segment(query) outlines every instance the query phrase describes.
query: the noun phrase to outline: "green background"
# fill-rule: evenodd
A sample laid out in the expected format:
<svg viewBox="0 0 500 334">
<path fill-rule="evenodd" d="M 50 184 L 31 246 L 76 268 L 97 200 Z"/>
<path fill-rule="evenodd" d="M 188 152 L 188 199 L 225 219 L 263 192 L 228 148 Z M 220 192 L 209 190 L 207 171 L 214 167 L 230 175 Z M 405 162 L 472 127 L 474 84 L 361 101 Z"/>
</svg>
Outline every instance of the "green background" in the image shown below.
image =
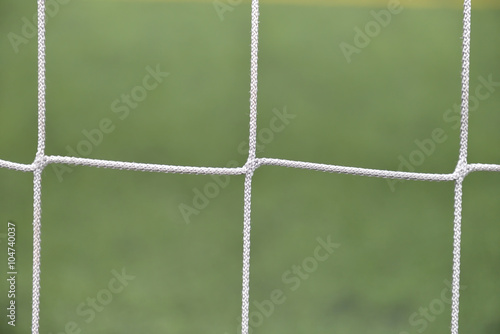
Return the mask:
<svg viewBox="0 0 500 334">
<path fill-rule="evenodd" d="M 187 221 L 178 207 L 183 204 L 194 208 L 194 195 L 215 181 L 209 176 L 157 174 L 78 167 L 61 175 L 51 165 L 43 173 L 41 333 L 195 333 L 238 334 L 241 299 L 243 176 L 222 178 L 224 187 Z M 251 308 L 254 333 L 343 333 L 401 334 L 450 332 L 450 307 L 440 296 L 452 274 L 453 184 L 408 181 L 393 183 L 388 180 L 265 166 L 255 172 L 252 213 Z M 195 166 L 226 166 L 231 160 L 243 165 L 247 157 L 241 151 L 248 139 L 250 23 L 250 6 L 245 2 L 219 17 L 212 4 L 73 1 L 59 6 L 47 23 L 47 155 L 66 155 L 86 138 L 81 131 L 96 129 L 103 118 L 111 120 L 115 129 L 92 147 L 91 158 Z M 462 13 L 459 9 L 404 9 L 347 63 L 339 45 L 354 42 L 355 30 L 374 20 L 370 11 L 384 8 L 263 5 L 261 11 L 258 129 L 270 128 L 277 111 L 295 116 L 280 132 L 273 132 L 272 140 L 261 134 L 258 156 L 392 170 L 400 169 L 400 160 L 419 155 L 416 141 L 426 142 L 435 129 L 442 129 L 446 140 L 436 145 L 414 169 L 419 172 L 452 173 L 457 162 L 459 135 L 449 111 L 460 101 Z M 469 175 L 464 184 L 462 262 L 461 333 L 500 333 L 500 175 L 482 172 Z M 23 18 L 31 19 L 36 10 L 35 1 L 0 0 L 0 159 L 31 164 L 36 150 L 36 36 L 14 49 L 9 40 L 9 32 L 22 36 Z M 6 233 L 8 219 L 17 222 L 17 327 L 6 325 L 7 285 L 2 278 L 0 333 L 10 334 L 31 332 L 32 174 L 0 169 L 0 233 Z M 471 94 L 488 77 L 500 83 L 500 10 L 478 10 L 473 12 Z M 500 163 L 500 94 L 498 86 L 470 112 L 469 162 Z M 170 75 L 121 121 L 110 105 L 141 84 L 148 67 L 158 66 Z M 107 288 L 115 269 L 136 277 L 88 323 L 75 309 Z M 320 237 L 341 245 L 293 291 L 281 276 L 313 255 Z M 276 288 L 284 293 L 285 301 L 261 317 L 255 303 L 263 303 Z M 0 238 L 2 275 L 7 273 L 6 238 Z M 422 309 L 432 307 L 425 319 Z M 73 323 L 77 326 L 67 331 L 64 326 Z"/>
</svg>

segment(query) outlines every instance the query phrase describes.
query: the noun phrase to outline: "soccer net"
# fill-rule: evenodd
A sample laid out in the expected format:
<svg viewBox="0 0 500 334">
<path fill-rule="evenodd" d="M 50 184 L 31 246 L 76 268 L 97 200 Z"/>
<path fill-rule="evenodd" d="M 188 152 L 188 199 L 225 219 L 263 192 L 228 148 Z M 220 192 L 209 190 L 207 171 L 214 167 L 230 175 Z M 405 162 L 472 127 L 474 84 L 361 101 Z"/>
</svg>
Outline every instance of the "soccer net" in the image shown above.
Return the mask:
<svg viewBox="0 0 500 334">
<path fill-rule="evenodd" d="M 451 333 L 458 334 L 459 314 L 460 262 L 461 240 L 462 184 L 469 172 L 486 171 L 500 172 L 500 165 L 492 164 L 471 164 L 467 162 L 469 94 L 470 43 L 471 21 L 471 0 L 464 0 L 462 75 L 460 146 L 458 163 L 454 172 L 448 174 L 418 173 L 361 168 L 268 158 L 256 158 L 257 138 L 258 56 L 259 28 L 259 0 L 251 0 L 251 60 L 249 140 L 248 160 L 243 167 L 230 168 L 181 166 L 100 160 L 61 156 L 50 156 L 45 154 L 45 89 L 46 85 L 45 74 L 45 0 L 37 0 L 38 32 L 38 140 L 36 157 L 32 164 L 21 164 L 0 159 L 0 167 L 34 174 L 33 187 L 34 191 L 33 206 L 33 249 L 32 292 L 32 334 L 39 334 L 40 306 L 41 243 L 41 193 L 42 171 L 50 164 L 65 164 L 146 172 L 215 175 L 245 175 L 244 192 L 242 297 L 241 316 L 242 334 L 249 334 L 249 295 L 250 273 L 250 248 L 252 181 L 254 171 L 262 166 L 269 165 L 312 170 L 326 172 L 395 179 L 430 181 L 451 181 L 455 182 L 454 211 L 454 224 L 452 284 Z"/>
</svg>

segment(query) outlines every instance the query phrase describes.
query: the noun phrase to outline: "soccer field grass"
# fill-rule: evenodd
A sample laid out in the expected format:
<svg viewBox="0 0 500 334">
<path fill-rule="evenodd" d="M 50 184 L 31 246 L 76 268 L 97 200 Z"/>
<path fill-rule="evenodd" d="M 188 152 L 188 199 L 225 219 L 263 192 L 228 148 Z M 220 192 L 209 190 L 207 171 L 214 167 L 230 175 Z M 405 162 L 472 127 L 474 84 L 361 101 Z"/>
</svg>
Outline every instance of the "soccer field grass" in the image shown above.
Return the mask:
<svg viewBox="0 0 500 334">
<path fill-rule="evenodd" d="M 43 187 L 41 312 L 40 333 L 197 333 L 238 334 L 241 310 L 241 265 L 244 177 L 155 174 L 81 167 L 51 165 L 45 169 Z M 191 166 L 242 166 L 246 160 L 248 144 L 250 41 L 250 6 L 245 2 L 219 14 L 211 3 L 93 1 L 62 1 L 47 19 L 47 154 Z M 258 156 L 380 169 L 441 173 L 451 173 L 457 163 L 459 142 L 457 105 L 460 101 L 462 15 L 460 9 L 402 7 L 388 16 L 382 16 L 383 7 L 262 4 L 260 24 Z M 312 333 L 435 334 L 449 332 L 453 221 L 453 183 L 404 182 L 266 166 L 257 169 L 253 183 L 250 318 L 252 333 Z M 500 333 L 500 196 L 500 174 L 474 173 L 464 183 L 461 313 L 461 333 Z M 36 40 L 31 22 L 37 4 L 3 0 L 0 9 L 0 159 L 31 164 L 36 150 Z M 500 119 L 500 11 L 493 9 L 473 10 L 469 163 L 499 163 Z M 9 326 L 3 313 L 0 334 L 28 333 L 31 326 L 32 174 L 0 169 L 0 263 L 7 263 L 5 234 L 8 220 L 17 222 L 17 326 Z M 1 300 L 6 300 L 7 282 L 3 279 Z"/>
</svg>

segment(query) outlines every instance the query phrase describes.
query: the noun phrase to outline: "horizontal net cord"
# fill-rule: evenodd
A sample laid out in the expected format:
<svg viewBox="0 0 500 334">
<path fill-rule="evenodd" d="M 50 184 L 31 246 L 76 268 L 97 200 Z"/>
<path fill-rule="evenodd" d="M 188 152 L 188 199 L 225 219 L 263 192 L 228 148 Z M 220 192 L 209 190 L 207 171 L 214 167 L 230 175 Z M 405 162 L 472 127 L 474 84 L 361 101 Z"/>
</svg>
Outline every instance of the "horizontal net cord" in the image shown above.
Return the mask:
<svg viewBox="0 0 500 334">
<path fill-rule="evenodd" d="M 18 163 L 2 160 L 0 158 L 0 168 L 2 168 L 19 171 L 26 172 L 33 172 L 36 168 L 34 164 L 24 164 Z"/>
<path fill-rule="evenodd" d="M 205 167 L 183 166 L 130 162 L 59 156 L 46 156 L 42 159 L 43 163 L 43 167 L 50 164 L 65 164 L 69 165 L 116 169 L 135 171 L 183 174 L 216 175 L 242 175 L 247 173 L 247 166 L 228 168 L 230 167 Z M 290 160 L 273 158 L 256 158 L 254 170 L 264 165 L 313 170 L 324 172 L 354 175 L 383 178 L 392 179 L 399 179 L 423 181 L 453 181 L 458 179 L 460 174 L 457 172 L 445 174 L 435 173 L 423 173 L 396 171 L 334 165 Z M 0 159 L 0 168 L 3 168 L 25 172 L 33 172 L 40 167 L 39 163 L 25 164 L 17 163 Z M 500 172 L 500 164 L 491 164 L 473 163 L 466 165 L 467 174 L 474 172 Z"/>
<path fill-rule="evenodd" d="M 411 180 L 430 181 L 452 181 L 458 179 L 458 174 L 456 173 L 443 174 L 425 173 L 421 173 L 398 171 L 394 171 L 375 169 L 341 166 L 325 164 L 306 162 L 281 159 L 261 158 L 257 160 L 260 165 L 267 165 L 287 167 L 293 168 L 313 170 L 332 173 L 346 174 L 382 178 Z"/>
<path fill-rule="evenodd" d="M 59 156 L 46 156 L 36 162 L 31 164 L 23 164 L 2 160 L 0 158 L 0 168 L 4 168 L 14 170 L 25 172 L 33 172 L 38 169 L 43 168 L 50 164 L 62 164 L 78 166 L 84 166 L 102 168 L 128 170 L 132 171 L 151 172 L 181 174 L 217 175 L 240 175 L 245 174 L 247 169 L 244 167 L 237 167 L 233 168 L 225 167 L 205 167 L 183 166 L 143 163 L 106 160 L 82 158 Z"/>
<path fill-rule="evenodd" d="M 500 165 L 496 164 L 485 164 L 475 163 L 473 164 L 469 164 L 468 167 L 468 171 L 471 172 L 485 171 L 488 172 L 500 172 Z"/>
<path fill-rule="evenodd" d="M 57 156 L 47 156 L 45 162 L 48 163 L 53 163 L 75 165 L 95 167 L 136 171 L 165 173 L 186 174 L 219 175 L 238 175 L 245 174 L 247 168 L 243 167 L 230 168 L 228 167 L 205 167 L 183 166 L 129 162 L 127 162 L 104 160 Z"/>
</svg>

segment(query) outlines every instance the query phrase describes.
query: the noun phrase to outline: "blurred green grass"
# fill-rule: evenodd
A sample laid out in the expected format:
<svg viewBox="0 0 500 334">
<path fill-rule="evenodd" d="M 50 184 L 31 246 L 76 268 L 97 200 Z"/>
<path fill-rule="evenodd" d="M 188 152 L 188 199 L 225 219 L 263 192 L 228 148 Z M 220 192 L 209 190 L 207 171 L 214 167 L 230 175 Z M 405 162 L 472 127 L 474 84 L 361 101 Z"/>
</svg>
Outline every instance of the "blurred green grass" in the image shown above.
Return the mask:
<svg viewBox="0 0 500 334">
<path fill-rule="evenodd" d="M 238 175 L 186 224 L 178 205 L 193 205 L 194 188 L 202 191 L 213 180 L 210 176 L 162 175 L 77 167 L 59 177 L 51 166 L 44 171 L 43 196 L 41 333 L 61 333 L 69 322 L 75 322 L 82 333 L 236 333 L 240 316 L 243 178 Z M 59 13 L 49 19 L 47 34 L 47 154 L 65 155 L 85 138 L 81 131 L 95 129 L 103 118 L 111 119 L 116 129 L 91 149 L 91 158 L 201 166 L 224 166 L 230 161 L 245 162 L 240 146 L 248 136 L 249 44 L 250 13 L 248 3 L 235 7 L 221 22 L 211 4 L 168 3 L 74 2 L 61 6 Z M 287 298 L 253 333 L 441 333 L 449 330 L 450 305 L 425 326 L 409 322 L 410 315 L 437 300 L 451 274 L 453 205 L 453 183 L 398 182 L 392 192 L 387 180 L 328 174 L 265 166 L 257 171 L 254 180 L 251 290 L 252 312 L 278 288 Z M 405 9 L 348 65 L 338 44 L 353 41 L 355 30 L 373 19 L 368 8 L 263 5 L 261 16 L 259 130 L 270 126 L 277 110 L 285 110 L 296 117 L 259 152 L 260 156 L 394 170 L 418 148 L 414 141 L 428 139 L 435 128 L 442 128 L 448 138 L 415 170 L 423 172 L 452 172 L 458 157 L 458 131 L 442 116 L 460 99 L 461 15 L 459 10 Z M 461 331 L 491 334 L 500 332 L 499 272 L 500 245 L 498 175 L 481 173 L 469 176 L 464 185 L 463 281 Z M 23 17 L 32 18 L 36 4 L 3 0 L 0 4 L 0 152 L 0 159 L 31 163 L 36 149 L 36 42 L 32 38 L 15 53 L 6 35 L 10 32 L 20 33 Z M 15 220 L 18 225 L 18 322 L 15 329 L 1 321 L 0 333 L 29 333 L 31 317 L 31 175 L 0 169 L 0 221 Z M 481 83 L 480 76 L 500 81 L 500 11 L 474 11 L 471 79 L 472 93 Z M 500 93 L 495 91 L 470 114 L 470 162 L 498 163 Z M 111 103 L 142 83 L 148 67 L 157 65 L 170 74 L 123 122 L 111 109 Z M 293 292 L 281 275 L 313 255 L 318 239 L 329 237 L 341 246 Z M 88 323 L 76 310 L 79 305 L 106 289 L 114 271 L 124 269 L 136 278 Z"/>
</svg>

